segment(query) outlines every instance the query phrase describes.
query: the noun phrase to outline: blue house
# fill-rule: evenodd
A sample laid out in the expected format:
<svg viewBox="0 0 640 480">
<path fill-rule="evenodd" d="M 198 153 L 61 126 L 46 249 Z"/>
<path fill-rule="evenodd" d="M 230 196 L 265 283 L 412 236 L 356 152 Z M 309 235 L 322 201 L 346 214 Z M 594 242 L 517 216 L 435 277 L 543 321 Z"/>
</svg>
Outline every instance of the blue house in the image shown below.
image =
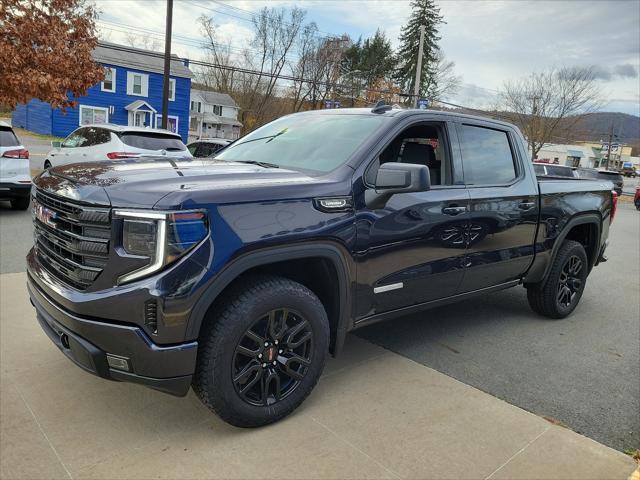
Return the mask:
<svg viewBox="0 0 640 480">
<path fill-rule="evenodd" d="M 110 123 L 133 126 L 161 127 L 164 58 L 161 53 L 104 42 L 100 42 L 92 54 L 95 61 L 103 65 L 105 69 L 105 80 L 90 88 L 85 96 L 75 98 L 77 106 L 64 112 L 60 109 L 52 107 L 47 103 L 35 99 L 26 104 L 18 105 L 13 113 L 12 125 L 37 133 L 65 137 L 81 125 L 93 123 Z M 189 126 L 189 108 L 192 73 L 188 67 L 188 62 L 173 55 L 171 62 L 168 122 L 168 129 L 180 134 L 183 140 L 187 142 Z"/>
</svg>

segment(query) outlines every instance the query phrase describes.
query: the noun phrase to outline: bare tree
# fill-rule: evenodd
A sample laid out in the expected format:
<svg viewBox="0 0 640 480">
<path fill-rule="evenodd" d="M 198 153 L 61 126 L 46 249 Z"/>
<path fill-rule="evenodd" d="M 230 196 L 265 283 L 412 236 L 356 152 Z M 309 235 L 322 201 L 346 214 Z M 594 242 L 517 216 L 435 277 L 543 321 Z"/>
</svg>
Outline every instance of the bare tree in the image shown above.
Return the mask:
<svg viewBox="0 0 640 480">
<path fill-rule="evenodd" d="M 257 52 L 257 69 L 261 72 L 256 81 L 254 91 L 250 103 L 255 106 L 253 113 L 256 122 L 260 124 L 264 122 L 267 105 L 271 100 L 277 83 L 286 65 L 293 46 L 300 33 L 306 13 L 304 10 L 295 7 L 288 11 L 283 8 L 279 9 L 265 7 L 253 19 L 255 35 L 251 45 Z"/>
<path fill-rule="evenodd" d="M 128 45 L 135 48 L 139 48 L 148 50 L 153 51 L 158 51 L 162 48 L 162 44 L 159 39 L 149 34 L 136 33 L 128 30 L 125 34 L 125 40 Z"/>
<path fill-rule="evenodd" d="M 206 53 L 206 60 L 211 63 L 218 65 L 234 66 L 237 65 L 232 55 L 230 42 L 222 43 L 217 34 L 213 18 L 202 15 L 197 20 L 200 25 L 201 33 L 205 38 L 205 42 L 203 47 Z M 199 72 L 196 78 L 202 83 L 209 87 L 213 88 L 217 91 L 225 93 L 234 93 L 234 71 L 229 69 L 224 69 L 212 67 Z"/>
<path fill-rule="evenodd" d="M 545 143 L 549 143 L 555 135 L 560 135 L 559 128 L 570 128 L 572 118 L 578 119 L 577 115 L 597 110 L 603 103 L 600 89 L 596 82 L 596 71 L 594 67 L 579 68 L 575 67 L 566 67 L 559 69 L 553 69 L 540 73 L 534 73 L 526 78 L 505 83 L 500 95 L 503 105 L 526 138 L 533 160 Z"/>
<path fill-rule="evenodd" d="M 455 74 L 455 62 L 447 60 L 443 51 L 439 49 L 435 51 L 434 71 L 434 75 L 427 76 L 424 88 L 432 100 L 440 100 L 449 95 L 455 95 L 459 89 L 461 84 L 461 76 Z"/>
</svg>

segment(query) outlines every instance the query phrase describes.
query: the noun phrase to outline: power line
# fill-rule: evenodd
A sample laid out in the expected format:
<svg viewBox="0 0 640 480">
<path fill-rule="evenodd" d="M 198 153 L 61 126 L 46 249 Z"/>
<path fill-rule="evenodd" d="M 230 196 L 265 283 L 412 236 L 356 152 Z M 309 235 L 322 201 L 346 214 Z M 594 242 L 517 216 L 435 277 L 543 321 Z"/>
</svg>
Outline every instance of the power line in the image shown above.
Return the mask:
<svg viewBox="0 0 640 480">
<path fill-rule="evenodd" d="M 292 76 L 259 71 L 245 68 L 213 63 L 199 60 L 189 60 L 189 64 L 211 68 L 217 68 L 223 70 L 251 75 L 257 75 L 261 77 L 317 85 L 322 85 L 328 88 L 334 88 L 350 90 L 351 86 L 329 81 L 321 81 Z M 496 112 L 491 112 L 444 101 L 434 100 L 439 104 L 457 108 L 472 112 L 476 112 L 493 118 L 504 119 L 508 118 Z M 115 45 L 109 45 L 110 49 L 158 58 L 164 58 L 164 54 L 157 52 L 143 51 L 130 47 Z M 366 88 L 369 93 L 400 95 L 399 93 L 391 90 Z M 404 96 L 412 96 L 409 94 L 404 94 Z M 434 102 L 433 98 L 428 100 Z"/>
</svg>

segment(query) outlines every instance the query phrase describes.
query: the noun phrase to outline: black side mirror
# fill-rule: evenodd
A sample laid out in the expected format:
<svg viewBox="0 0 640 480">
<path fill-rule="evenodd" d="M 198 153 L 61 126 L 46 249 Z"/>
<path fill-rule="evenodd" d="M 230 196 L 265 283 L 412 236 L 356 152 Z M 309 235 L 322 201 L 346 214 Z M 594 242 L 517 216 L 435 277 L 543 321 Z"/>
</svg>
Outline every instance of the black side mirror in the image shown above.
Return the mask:
<svg viewBox="0 0 640 480">
<path fill-rule="evenodd" d="M 391 196 L 398 193 L 402 193 L 426 191 L 430 189 L 430 176 L 428 167 L 424 165 L 401 163 L 389 162 L 381 165 L 378 170 L 375 185 L 375 190 L 367 190 L 365 193 L 365 201 L 368 207 L 372 209 L 382 208 Z"/>
</svg>

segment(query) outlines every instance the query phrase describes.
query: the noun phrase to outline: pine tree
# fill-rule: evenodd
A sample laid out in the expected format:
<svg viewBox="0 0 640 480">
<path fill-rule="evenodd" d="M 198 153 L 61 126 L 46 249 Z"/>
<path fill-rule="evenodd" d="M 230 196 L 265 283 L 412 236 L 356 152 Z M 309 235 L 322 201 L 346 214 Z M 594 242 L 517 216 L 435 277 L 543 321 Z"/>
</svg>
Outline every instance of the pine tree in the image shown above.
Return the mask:
<svg viewBox="0 0 640 480">
<path fill-rule="evenodd" d="M 438 43 L 440 39 L 438 27 L 444 21 L 439 9 L 433 0 L 413 0 L 411 5 L 412 11 L 409 21 L 403 28 L 400 37 L 400 47 L 398 51 L 398 66 L 394 77 L 404 92 L 413 94 L 415 82 L 415 75 L 419 49 L 420 37 L 420 26 L 425 25 L 425 34 L 423 52 L 422 73 L 420 95 L 429 97 L 437 88 L 435 81 L 435 71 L 437 63 Z"/>
</svg>

